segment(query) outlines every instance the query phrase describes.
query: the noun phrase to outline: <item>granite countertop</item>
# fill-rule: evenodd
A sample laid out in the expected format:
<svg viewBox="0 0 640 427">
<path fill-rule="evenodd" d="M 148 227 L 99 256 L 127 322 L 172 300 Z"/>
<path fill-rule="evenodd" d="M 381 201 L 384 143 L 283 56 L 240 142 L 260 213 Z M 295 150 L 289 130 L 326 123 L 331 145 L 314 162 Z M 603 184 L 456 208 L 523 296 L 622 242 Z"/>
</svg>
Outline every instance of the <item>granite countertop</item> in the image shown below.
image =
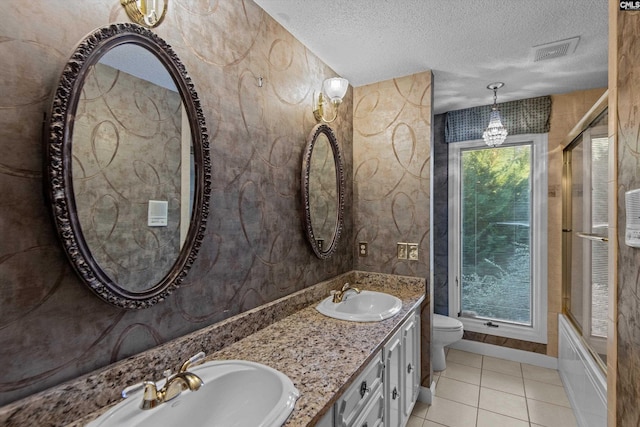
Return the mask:
<svg viewBox="0 0 640 427">
<path fill-rule="evenodd" d="M 419 307 L 425 294 L 405 289 L 392 293 L 403 301 L 402 309 L 395 317 L 379 322 L 354 322 L 339 320 L 327 317 L 316 311 L 315 305 L 304 309 L 222 350 L 211 355 L 207 360 L 224 359 L 239 359 L 252 361 L 264 364 L 283 372 L 291 379 L 300 392 L 300 396 L 285 426 L 314 426 L 368 363 L 377 353 L 409 314 Z M 365 286 L 369 290 L 382 290 L 372 286 Z"/>
<path fill-rule="evenodd" d="M 262 363 L 286 374 L 301 393 L 285 427 L 315 425 L 372 359 L 410 313 L 419 308 L 425 297 L 425 280 L 420 278 L 356 271 L 352 271 L 335 277 L 192 333 L 75 379 L 0 408 L 0 424 L 8 427 L 30 425 L 80 427 L 95 419 L 122 400 L 119 392 L 124 386 L 160 375 L 154 367 L 179 366 L 180 362 L 200 351 L 207 352 L 206 360 L 237 359 Z M 338 289 L 347 281 L 362 289 L 380 291 L 394 295 L 402 300 L 402 309 L 392 318 L 378 322 L 351 322 L 326 317 L 315 310 L 317 303 L 328 295 L 331 289 Z"/>
</svg>

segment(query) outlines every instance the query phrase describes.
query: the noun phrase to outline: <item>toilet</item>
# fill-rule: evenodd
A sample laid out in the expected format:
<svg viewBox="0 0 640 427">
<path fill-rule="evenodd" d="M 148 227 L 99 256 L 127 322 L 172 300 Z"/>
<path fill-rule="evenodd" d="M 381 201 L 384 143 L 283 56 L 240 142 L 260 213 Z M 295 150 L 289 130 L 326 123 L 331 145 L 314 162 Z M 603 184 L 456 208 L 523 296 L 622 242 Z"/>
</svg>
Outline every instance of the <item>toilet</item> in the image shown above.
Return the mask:
<svg viewBox="0 0 640 427">
<path fill-rule="evenodd" d="M 440 371 L 445 370 L 446 366 L 444 347 L 459 341 L 463 336 L 463 324 L 457 319 L 437 314 L 434 314 L 432 327 L 433 333 L 431 344 L 431 363 L 434 371 Z"/>
</svg>

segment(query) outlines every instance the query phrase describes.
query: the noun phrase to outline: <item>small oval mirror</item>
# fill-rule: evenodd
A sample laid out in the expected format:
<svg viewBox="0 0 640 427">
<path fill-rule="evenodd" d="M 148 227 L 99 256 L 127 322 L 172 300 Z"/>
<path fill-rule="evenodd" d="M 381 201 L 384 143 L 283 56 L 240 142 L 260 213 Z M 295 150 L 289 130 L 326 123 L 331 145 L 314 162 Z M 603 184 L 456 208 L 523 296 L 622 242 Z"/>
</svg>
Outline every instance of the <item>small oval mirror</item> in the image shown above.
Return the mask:
<svg viewBox="0 0 640 427">
<path fill-rule="evenodd" d="M 184 67 L 168 44 L 152 32 L 136 24 L 115 24 L 95 31 L 82 41 L 64 70 L 54 97 L 49 127 L 46 169 L 49 197 L 58 234 L 69 259 L 81 279 L 102 299 L 121 308 L 145 308 L 163 300 L 182 282 L 196 257 L 202 240 L 208 212 L 208 197 L 210 185 L 210 163 L 206 125 L 197 95 Z"/>
<path fill-rule="evenodd" d="M 303 159 L 302 174 L 302 194 L 304 209 L 304 220 L 307 237 L 316 256 L 322 259 L 329 258 L 336 250 L 343 224 L 344 198 L 344 171 L 341 154 L 336 137 L 330 127 L 325 124 L 317 124 L 309 135 Z"/>
</svg>

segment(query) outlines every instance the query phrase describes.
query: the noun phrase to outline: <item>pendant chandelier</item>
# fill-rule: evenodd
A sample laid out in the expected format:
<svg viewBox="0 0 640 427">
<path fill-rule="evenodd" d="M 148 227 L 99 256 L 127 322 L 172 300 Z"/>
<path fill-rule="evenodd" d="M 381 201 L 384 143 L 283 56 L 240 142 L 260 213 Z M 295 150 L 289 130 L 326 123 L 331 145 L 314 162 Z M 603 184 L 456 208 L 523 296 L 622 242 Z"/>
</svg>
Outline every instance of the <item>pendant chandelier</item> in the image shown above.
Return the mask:
<svg viewBox="0 0 640 427">
<path fill-rule="evenodd" d="M 501 82 L 499 82 L 488 84 L 487 89 L 493 90 L 494 94 L 494 101 L 490 116 L 490 120 L 487 128 L 483 134 L 483 138 L 486 144 L 491 147 L 495 147 L 501 145 L 505 140 L 508 133 L 502 123 L 499 110 L 497 106 L 497 90 L 505 85 Z"/>
</svg>

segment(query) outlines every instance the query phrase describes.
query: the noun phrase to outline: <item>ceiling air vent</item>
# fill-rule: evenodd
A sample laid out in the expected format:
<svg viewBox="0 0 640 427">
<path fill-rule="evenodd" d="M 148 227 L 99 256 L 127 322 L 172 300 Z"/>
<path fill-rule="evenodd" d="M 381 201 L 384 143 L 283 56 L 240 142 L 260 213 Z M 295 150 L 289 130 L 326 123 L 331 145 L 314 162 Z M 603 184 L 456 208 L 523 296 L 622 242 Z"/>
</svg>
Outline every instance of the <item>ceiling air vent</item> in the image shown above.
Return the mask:
<svg viewBox="0 0 640 427">
<path fill-rule="evenodd" d="M 575 50 L 580 39 L 580 36 L 572 38 L 535 46 L 533 47 L 534 51 L 533 60 L 535 62 L 557 58 L 572 54 Z"/>
</svg>

